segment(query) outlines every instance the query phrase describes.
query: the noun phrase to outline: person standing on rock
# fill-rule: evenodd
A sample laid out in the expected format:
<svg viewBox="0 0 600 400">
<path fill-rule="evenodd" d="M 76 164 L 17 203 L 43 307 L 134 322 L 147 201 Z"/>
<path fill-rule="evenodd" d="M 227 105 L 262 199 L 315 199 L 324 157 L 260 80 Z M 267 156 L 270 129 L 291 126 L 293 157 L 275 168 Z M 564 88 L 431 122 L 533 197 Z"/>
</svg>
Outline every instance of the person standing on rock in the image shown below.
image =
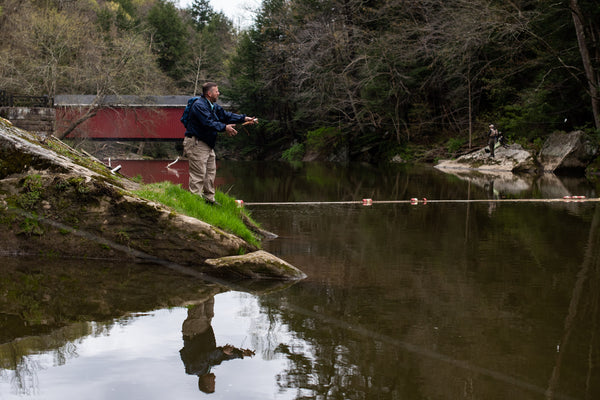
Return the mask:
<svg viewBox="0 0 600 400">
<path fill-rule="evenodd" d="M 249 117 L 244 114 L 237 114 L 226 111 L 216 103 L 220 95 L 217 83 L 207 82 L 202 87 L 202 96 L 195 101 L 190 110 L 189 121 L 186 126 L 185 138 L 183 143 L 184 155 L 189 159 L 189 190 L 200 196 L 210 205 L 218 205 L 215 199 L 214 181 L 216 176 L 216 156 L 214 150 L 218 133 L 223 131 L 229 136 L 235 136 L 237 132 L 234 125 L 239 123 L 250 124 L 258 124 L 258 118 Z"/>
<path fill-rule="evenodd" d="M 499 135 L 499 131 L 495 128 L 493 124 L 490 124 L 489 126 L 488 139 L 488 143 L 490 152 L 490 156 L 488 157 L 495 157 L 494 151 L 495 149 L 496 141 Z"/>
</svg>

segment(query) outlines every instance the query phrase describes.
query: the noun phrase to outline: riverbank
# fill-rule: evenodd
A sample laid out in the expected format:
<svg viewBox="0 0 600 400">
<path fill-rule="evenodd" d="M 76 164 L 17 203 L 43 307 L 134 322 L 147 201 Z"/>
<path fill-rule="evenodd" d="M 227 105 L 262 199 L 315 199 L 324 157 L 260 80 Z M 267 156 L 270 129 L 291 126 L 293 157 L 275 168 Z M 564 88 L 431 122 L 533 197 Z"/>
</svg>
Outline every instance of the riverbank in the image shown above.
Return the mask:
<svg viewBox="0 0 600 400">
<path fill-rule="evenodd" d="M 70 147 L 53 137 L 39 137 L 14 127 L 7 120 L 0 120 L 0 210 L 2 221 L 0 232 L 2 251 L 26 254 L 49 254 L 58 257 L 126 259 L 170 263 L 192 268 L 200 274 L 210 274 L 227 280 L 227 269 L 211 266 L 206 260 L 251 253 L 259 250 L 258 246 L 208 223 L 180 213 L 158 202 L 146 200 L 135 193 L 142 188 L 140 184 L 117 174 L 95 159 Z M 278 268 L 282 263 L 273 264 L 272 260 L 264 259 L 263 277 L 279 279 L 297 279 L 305 277 L 302 272 L 293 267 Z M 255 278 L 262 276 L 253 272 L 245 275 Z M 249 268 L 258 268 L 255 259 Z M 236 273 L 236 279 L 245 274 Z"/>
</svg>

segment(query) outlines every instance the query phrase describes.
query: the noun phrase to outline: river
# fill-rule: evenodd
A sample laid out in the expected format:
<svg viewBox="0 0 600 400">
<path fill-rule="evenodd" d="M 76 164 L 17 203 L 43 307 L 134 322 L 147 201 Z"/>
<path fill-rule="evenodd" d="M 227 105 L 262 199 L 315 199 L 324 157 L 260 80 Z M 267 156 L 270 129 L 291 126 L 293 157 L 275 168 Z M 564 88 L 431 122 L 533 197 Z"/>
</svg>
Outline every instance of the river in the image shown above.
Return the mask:
<svg viewBox="0 0 600 400">
<path fill-rule="evenodd" d="M 218 188 L 245 202 L 254 219 L 279 238 L 263 242 L 263 248 L 303 270 L 309 278 L 285 288 L 262 288 L 258 291 L 220 290 L 212 283 L 179 276 L 158 266 L 117 260 L 67 260 L 48 257 L 0 257 L 5 272 L 0 287 L 0 399 L 193 399 L 403 399 L 600 399 L 600 310 L 600 209 L 597 203 L 574 199 L 549 202 L 505 201 L 523 199 L 560 199 L 566 196 L 598 197 L 594 185 L 579 177 L 467 177 L 444 173 L 428 166 L 355 164 L 220 162 L 218 169 Z M 121 165 L 121 173 L 151 181 L 170 180 L 187 186 L 187 164 L 182 160 L 167 169 L 165 161 L 112 161 L 112 166 Z M 362 199 L 373 199 L 373 205 L 362 206 Z M 298 203 L 277 205 L 272 202 Z"/>
</svg>

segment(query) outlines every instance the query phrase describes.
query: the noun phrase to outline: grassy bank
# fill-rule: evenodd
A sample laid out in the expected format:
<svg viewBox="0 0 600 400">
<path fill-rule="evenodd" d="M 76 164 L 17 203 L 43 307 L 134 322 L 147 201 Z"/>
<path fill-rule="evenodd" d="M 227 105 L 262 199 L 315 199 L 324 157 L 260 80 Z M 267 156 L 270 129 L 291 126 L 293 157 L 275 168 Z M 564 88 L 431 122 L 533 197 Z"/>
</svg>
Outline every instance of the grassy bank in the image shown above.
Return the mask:
<svg viewBox="0 0 600 400">
<path fill-rule="evenodd" d="M 142 189 L 135 192 L 139 196 L 146 199 L 164 204 L 179 213 L 196 218 L 235 235 L 256 246 L 260 246 L 259 240 L 256 237 L 244 223 L 242 219 L 242 212 L 249 218 L 248 214 L 243 208 L 239 208 L 234 199 L 221 192 L 217 191 L 216 196 L 216 200 L 222 205 L 218 206 L 212 206 L 207 204 L 198 196 L 182 188 L 181 185 L 176 185 L 170 182 L 161 182 L 159 183 L 144 185 Z"/>
</svg>

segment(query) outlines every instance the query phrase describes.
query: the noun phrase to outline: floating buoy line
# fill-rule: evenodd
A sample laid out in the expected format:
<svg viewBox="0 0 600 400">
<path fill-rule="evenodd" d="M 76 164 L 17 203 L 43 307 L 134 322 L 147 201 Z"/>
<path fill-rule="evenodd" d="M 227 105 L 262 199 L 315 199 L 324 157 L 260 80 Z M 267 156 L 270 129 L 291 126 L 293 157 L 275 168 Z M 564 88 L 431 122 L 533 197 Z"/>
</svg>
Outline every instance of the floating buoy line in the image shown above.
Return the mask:
<svg viewBox="0 0 600 400">
<path fill-rule="evenodd" d="M 355 205 L 372 206 L 378 204 L 398 204 L 425 205 L 429 203 L 534 203 L 575 202 L 600 202 L 600 198 L 588 198 L 585 196 L 565 196 L 561 198 L 549 198 L 545 199 L 537 198 L 517 198 L 511 199 L 507 198 L 497 199 L 439 199 L 435 200 L 424 198 L 412 198 L 408 200 L 375 200 L 368 198 L 357 201 L 324 201 L 302 202 L 245 202 L 242 200 L 236 200 L 237 207 L 252 206 L 309 206 L 332 205 Z"/>
</svg>

